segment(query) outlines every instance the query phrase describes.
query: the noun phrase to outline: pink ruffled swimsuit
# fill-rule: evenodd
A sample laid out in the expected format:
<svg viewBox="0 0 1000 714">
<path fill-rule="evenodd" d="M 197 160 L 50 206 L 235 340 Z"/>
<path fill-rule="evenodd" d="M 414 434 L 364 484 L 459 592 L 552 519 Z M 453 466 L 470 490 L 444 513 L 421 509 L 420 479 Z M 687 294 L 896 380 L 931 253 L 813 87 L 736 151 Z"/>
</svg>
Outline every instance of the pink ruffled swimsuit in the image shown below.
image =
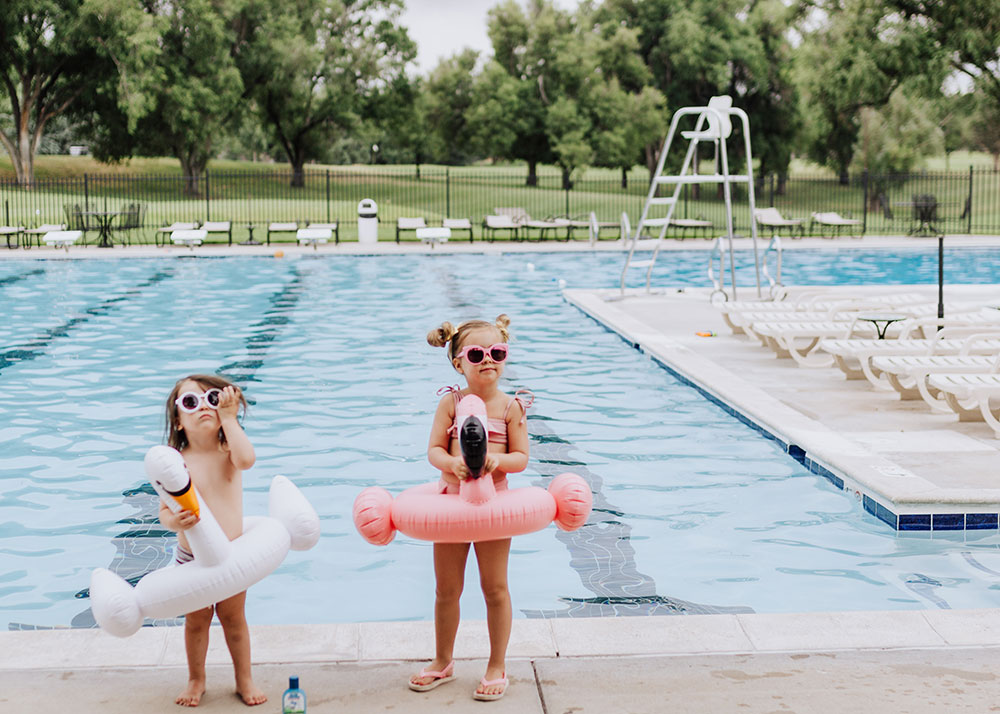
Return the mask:
<svg viewBox="0 0 1000 714">
<path fill-rule="evenodd" d="M 528 390 L 522 389 L 517 391 L 507 404 L 502 418 L 488 418 L 488 442 L 507 446 L 507 427 L 506 418 L 512 405 L 516 402 L 520 404 L 522 408 L 521 424 L 526 424 L 526 412 L 534 400 L 534 395 Z M 449 393 L 453 396 L 456 407 L 463 397 L 460 387 L 456 385 L 443 387 L 437 391 L 439 395 Z M 450 484 L 442 478 L 440 482 L 442 489 L 442 493 L 458 493 L 458 484 Z M 495 482 L 495 487 L 498 492 L 507 489 L 507 481 L 506 477 Z M 456 438 L 460 425 L 454 422 L 448 430 L 449 437 Z"/>
</svg>

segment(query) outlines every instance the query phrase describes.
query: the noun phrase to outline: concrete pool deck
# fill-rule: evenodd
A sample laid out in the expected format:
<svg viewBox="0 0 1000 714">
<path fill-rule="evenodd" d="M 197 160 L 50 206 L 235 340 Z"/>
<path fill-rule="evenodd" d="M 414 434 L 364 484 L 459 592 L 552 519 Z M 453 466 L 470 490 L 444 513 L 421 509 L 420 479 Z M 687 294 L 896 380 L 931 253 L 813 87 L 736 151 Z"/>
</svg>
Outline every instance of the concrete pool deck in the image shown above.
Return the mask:
<svg viewBox="0 0 1000 714">
<path fill-rule="evenodd" d="M 406 689 L 406 677 L 421 666 L 433 645 L 433 624 L 428 622 L 252 627 L 255 676 L 271 700 L 259 711 L 277 711 L 288 675 L 299 675 L 312 712 L 506 711 L 551 714 L 569 712 L 851 712 L 890 708 L 895 712 L 997 711 L 1000 694 L 1000 610 L 912 611 L 714 615 L 645 618 L 516 620 L 509 653 L 510 691 L 499 703 L 475 703 L 470 696 L 485 664 L 485 623 L 463 622 L 456 651 L 458 680 L 423 695 Z M 907 503 L 995 502 L 1000 496 L 993 481 L 1000 444 L 982 424 L 954 422 L 856 382 L 847 382 L 837 369 L 803 369 L 741 336 L 732 337 L 702 289 L 647 295 L 640 291 L 621 301 L 604 300 L 617 291 L 573 291 L 566 298 L 705 389 L 728 398 L 737 408 L 855 479 L 872 478 L 869 488 L 893 492 Z M 94 630 L 0 632 L 0 710 L 38 712 L 177 712 L 172 700 L 186 681 L 181 628 L 147 628 L 123 641 Z M 97 249 L 4 251 L 5 258 L 88 258 L 202 255 L 389 254 L 590 250 L 586 243 L 472 244 L 454 242 L 431 250 L 415 244 L 363 247 L 356 244 L 300 249 L 295 246 Z M 215 628 L 209 655 L 209 690 L 199 710 L 212 712 L 247 711 L 231 694 L 231 669 L 219 629 Z M 787 241 L 787 249 L 930 246 L 937 244 L 924 238 Z M 1000 238 L 948 239 L 948 245 L 1000 246 Z M 996 297 L 997 286 L 962 288 L 948 287 L 947 298 L 956 290 Z M 708 249 L 708 240 L 667 244 L 670 250 Z M 620 243 L 598 243 L 597 250 L 621 251 Z M 972 460 L 955 469 L 955 459 L 968 452 Z M 694 332 L 712 330 L 720 336 L 700 339 Z"/>
</svg>

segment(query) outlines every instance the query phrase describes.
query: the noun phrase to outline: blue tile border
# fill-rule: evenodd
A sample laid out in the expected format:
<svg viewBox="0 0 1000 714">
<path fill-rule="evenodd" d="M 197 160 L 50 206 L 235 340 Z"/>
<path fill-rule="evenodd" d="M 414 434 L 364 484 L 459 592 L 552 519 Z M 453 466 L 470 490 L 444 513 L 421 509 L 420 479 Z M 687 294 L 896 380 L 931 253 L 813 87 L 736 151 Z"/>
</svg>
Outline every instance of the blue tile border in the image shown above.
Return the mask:
<svg viewBox="0 0 1000 714">
<path fill-rule="evenodd" d="M 850 490 L 845 484 L 845 479 L 822 464 L 809 457 L 808 452 L 799 445 L 787 442 L 762 425 L 696 383 L 639 343 L 617 331 L 578 306 L 574 305 L 585 315 L 635 349 L 643 353 L 682 384 L 695 390 L 706 399 L 763 436 L 777 442 L 789 456 L 801 464 L 810 472 L 823 477 L 840 490 Z M 1000 530 L 1000 513 L 897 514 L 869 494 L 859 492 L 864 510 L 897 531 L 947 531 L 970 530 Z"/>
</svg>

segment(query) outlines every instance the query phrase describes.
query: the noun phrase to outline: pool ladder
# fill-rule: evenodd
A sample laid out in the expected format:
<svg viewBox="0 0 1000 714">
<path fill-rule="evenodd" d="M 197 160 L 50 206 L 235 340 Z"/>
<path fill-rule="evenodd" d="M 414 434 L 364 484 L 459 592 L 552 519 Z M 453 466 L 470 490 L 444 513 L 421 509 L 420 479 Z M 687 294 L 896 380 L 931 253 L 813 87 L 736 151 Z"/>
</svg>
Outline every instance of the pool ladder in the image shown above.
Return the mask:
<svg viewBox="0 0 1000 714">
<path fill-rule="evenodd" d="M 762 257 L 760 266 L 761 270 L 769 285 L 769 295 L 773 300 L 779 295 L 783 285 L 781 281 L 782 259 L 782 249 L 780 236 L 774 235 Z M 725 290 L 724 237 L 719 236 L 713 243 L 711 251 L 707 274 L 713 288 L 710 299 L 714 301 L 720 296 L 724 302 L 729 300 L 729 294 Z M 773 254 L 775 258 L 775 272 L 772 277 L 769 267 L 769 258 Z M 718 274 L 714 267 L 718 261 Z M 735 300 L 735 287 L 733 292 Z"/>
</svg>

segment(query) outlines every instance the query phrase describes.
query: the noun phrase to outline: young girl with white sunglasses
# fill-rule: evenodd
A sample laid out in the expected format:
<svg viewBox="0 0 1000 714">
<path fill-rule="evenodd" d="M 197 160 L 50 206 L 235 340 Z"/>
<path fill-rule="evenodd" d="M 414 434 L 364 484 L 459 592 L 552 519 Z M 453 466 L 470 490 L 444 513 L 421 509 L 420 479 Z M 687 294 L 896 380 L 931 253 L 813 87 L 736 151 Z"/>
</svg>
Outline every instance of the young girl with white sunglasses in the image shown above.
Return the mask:
<svg viewBox="0 0 1000 714">
<path fill-rule="evenodd" d="M 234 540 L 242 534 L 243 517 L 242 471 L 251 467 L 255 461 L 254 449 L 237 420 L 240 409 L 246 412 L 246 400 L 237 386 L 217 375 L 192 375 L 177 381 L 166 401 L 166 432 L 168 445 L 178 450 L 182 455 L 192 481 L 229 539 Z M 245 591 L 211 606 L 185 615 L 185 644 L 189 673 L 187 688 L 174 701 L 183 706 L 198 706 L 205 691 L 206 677 L 205 667 L 210 627 L 214 615 L 218 615 L 234 665 L 237 693 L 247 705 L 263 704 L 268 699 L 252 680 L 249 632 L 244 610 L 246 595 Z M 175 513 L 161 501 L 159 515 L 162 525 L 177 534 L 176 559 L 180 564 L 194 559 L 184 532 L 198 522 L 198 516 L 188 509 Z"/>
<path fill-rule="evenodd" d="M 507 489 L 506 474 L 523 471 L 528 463 L 529 441 L 525 417 L 531 398 L 527 393 L 511 396 L 500 391 L 499 383 L 508 354 L 508 317 L 500 314 L 493 323 L 480 320 L 467 321 L 455 328 L 449 321 L 428 333 L 427 340 L 432 346 L 447 347 L 452 367 L 466 378 L 467 387 L 445 387 L 436 411 L 429 440 L 428 461 L 441 472 L 441 492 L 458 493 L 459 482 L 470 476 L 459 446 L 455 417 L 457 404 L 465 395 L 474 394 L 485 402 L 489 422 L 488 447 L 482 478 L 493 478 L 497 492 Z M 508 684 L 505 668 L 505 656 L 511 630 L 512 613 L 507 575 L 511 538 L 473 543 L 480 573 L 480 582 L 486 603 L 490 650 L 486 671 L 473 695 L 478 700 L 496 700 L 503 696 Z M 435 617 L 436 652 L 434 660 L 424 669 L 410 678 L 409 687 L 415 691 L 427 691 L 454 679 L 453 650 L 460 618 L 459 600 L 463 589 L 465 568 L 470 543 L 434 543 L 433 553 L 436 588 Z"/>
</svg>

